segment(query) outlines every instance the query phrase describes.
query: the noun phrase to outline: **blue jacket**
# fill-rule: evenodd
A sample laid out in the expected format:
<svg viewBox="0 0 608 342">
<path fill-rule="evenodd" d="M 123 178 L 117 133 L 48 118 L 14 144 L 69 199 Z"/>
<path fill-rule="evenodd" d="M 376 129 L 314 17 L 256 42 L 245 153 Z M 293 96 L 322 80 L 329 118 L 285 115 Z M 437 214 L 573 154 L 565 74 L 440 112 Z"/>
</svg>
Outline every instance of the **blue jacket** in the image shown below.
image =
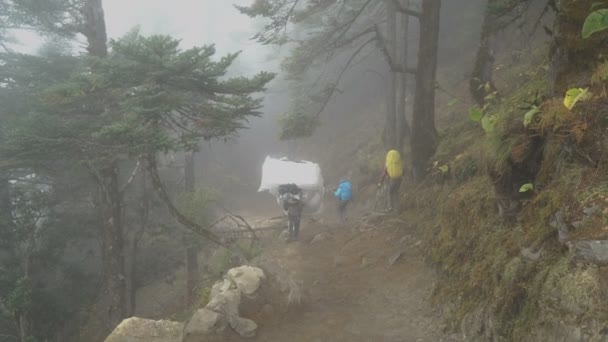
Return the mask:
<svg viewBox="0 0 608 342">
<path fill-rule="evenodd" d="M 334 196 L 341 201 L 347 201 L 351 200 L 353 196 L 352 185 L 349 181 L 342 181 L 339 185 L 336 191 L 335 190 Z"/>
</svg>

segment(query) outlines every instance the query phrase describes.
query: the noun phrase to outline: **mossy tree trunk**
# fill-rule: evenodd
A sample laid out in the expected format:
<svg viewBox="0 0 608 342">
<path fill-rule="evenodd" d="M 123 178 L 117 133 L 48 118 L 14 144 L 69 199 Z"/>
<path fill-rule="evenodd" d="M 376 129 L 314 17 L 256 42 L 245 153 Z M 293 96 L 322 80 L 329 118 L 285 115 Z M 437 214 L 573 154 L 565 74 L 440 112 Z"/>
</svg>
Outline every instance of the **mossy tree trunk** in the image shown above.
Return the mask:
<svg viewBox="0 0 608 342">
<path fill-rule="evenodd" d="M 103 287 L 102 292 L 106 307 L 106 326 L 112 329 L 124 319 L 127 311 L 127 289 L 125 271 L 124 242 L 123 235 L 123 197 L 120 189 L 119 178 L 120 173 L 118 163 L 115 159 L 110 158 L 99 174 L 98 179 L 101 213 L 103 221 L 102 241 L 103 253 Z M 83 9 L 84 21 L 82 31 L 87 40 L 87 50 L 92 57 L 104 58 L 108 56 L 107 33 L 102 0 L 86 0 Z M 100 113 L 104 110 L 100 108 Z"/>
<path fill-rule="evenodd" d="M 586 18 L 591 12 L 591 8 L 595 0 L 562 0 L 554 2 L 557 13 L 553 30 L 554 38 L 551 50 L 551 62 L 549 76 L 549 84 L 552 96 L 563 96 L 568 89 L 574 87 L 583 87 L 588 85 L 590 75 L 599 61 L 599 57 L 608 54 L 608 45 L 604 42 L 608 36 L 606 32 L 597 33 L 586 39 L 582 38 L 581 30 Z"/>
<path fill-rule="evenodd" d="M 482 25 L 480 41 L 475 60 L 474 66 L 469 83 L 469 89 L 472 96 L 476 103 L 481 107 L 485 104 L 486 97 L 496 89 L 492 80 L 492 77 L 494 65 L 494 58 L 491 46 L 491 38 L 493 34 L 493 20 L 495 19 L 491 14 L 491 7 L 492 1 L 488 1 L 484 15 L 484 20 Z"/>
</svg>

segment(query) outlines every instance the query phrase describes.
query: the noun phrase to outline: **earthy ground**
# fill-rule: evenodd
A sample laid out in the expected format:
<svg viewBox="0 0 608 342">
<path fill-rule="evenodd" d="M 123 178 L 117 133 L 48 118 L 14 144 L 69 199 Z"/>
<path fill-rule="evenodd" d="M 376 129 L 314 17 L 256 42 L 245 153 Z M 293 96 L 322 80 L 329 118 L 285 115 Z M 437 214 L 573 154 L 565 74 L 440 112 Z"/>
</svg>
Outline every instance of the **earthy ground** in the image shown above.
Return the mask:
<svg viewBox="0 0 608 342">
<path fill-rule="evenodd" d="M 254 318 L 260 326 L 256 341 L 324 342 L 335 341 L 460 341 L 456 336 L 449 337 L 442 331 L 444 326 L 439 312 L 431 306 L 429 299 L 436 275 L 420 259 L 421 250 L 424 246 L 411 231 L 404 228 L 379 228 L 372 225 L 328 223 L 305 221 L 299 242 L 285 243 L 275 238 L 265 250 L 264 257 L 275 261 L 302 288 L 302 302 L 300 306 L 293 305 L 286 314 L 277 310 L 270 314 Z M 312 244 L 309 242 L 319 234 L 323 234 L 324 240 Z M 396 224 L 390 225 L 404 227 L 404 223 Z"/>
</svg>

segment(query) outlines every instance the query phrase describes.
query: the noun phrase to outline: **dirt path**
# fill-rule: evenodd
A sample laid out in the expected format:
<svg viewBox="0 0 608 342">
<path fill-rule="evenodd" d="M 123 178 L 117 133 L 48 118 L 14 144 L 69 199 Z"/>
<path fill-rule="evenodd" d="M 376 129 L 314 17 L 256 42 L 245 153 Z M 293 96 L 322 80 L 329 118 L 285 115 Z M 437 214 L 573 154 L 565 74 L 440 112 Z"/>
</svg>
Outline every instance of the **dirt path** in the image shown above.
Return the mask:
<svg viewBox="0 0 608 342">
<path fill-rule="evenodd" d="M 302 289 L 302 305 L 286 314 L 275 313 L 264 318 L 257 318 L 260 328 L 255 341 L 273 342 L 383 341 L 459 341 L 453 337 L 448 338 L 442 331 L 442 322 L 429 303 L 429 297 L 436 276 L 419 258 L 421 243 L 413 236 L 401 230 L 378 229 L 362 232 L 344 228 L 331 228 L 318 224 L 306 223 L 299 242 L 287 244 L 278 242 L 268 249 L 265 256 L 276 261 Z M 324 237 L 322 241 L 311 244 L 311 240 L 322 232 Z M 388 259 L 401 255 L 391 266 Z"/>
</svg>

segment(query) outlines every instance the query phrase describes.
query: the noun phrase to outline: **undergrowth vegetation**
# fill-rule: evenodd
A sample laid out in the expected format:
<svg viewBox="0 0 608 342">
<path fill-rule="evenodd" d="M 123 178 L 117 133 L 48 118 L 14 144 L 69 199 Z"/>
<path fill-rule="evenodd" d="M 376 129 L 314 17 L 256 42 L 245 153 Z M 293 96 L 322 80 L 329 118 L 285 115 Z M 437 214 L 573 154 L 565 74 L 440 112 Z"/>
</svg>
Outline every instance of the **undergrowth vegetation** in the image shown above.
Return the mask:
<svg viewBox="0 0 608 342">
<path fill-rule="evenodd" d="M 546 57 L 537 57 L 532 64 L 525 67 L 526 72 L 509 75 L 508 85 L 496 101 L 484 108 L 483 115 L 493 117 L 493 130 L 484 130 L 479 124 L 469 120 L 443 131 L 433 167 L 436 171 L 423 185 L 408 188 L 402 199 L 402 217 L 423 231 L 429 246 L 426 257 L 438 268 L 443 279 L 435 288 L 434 298 L 437 303 L 451 303 L 450 327 L 455 330 L 463 327 L 469 317 L 477 317 L 486 324 L 483 333 L 488 338 L 500 338 L 508 340 L 534 340 L 534 336 L 544 325 L 559 324 L 579 325 L 583 322 L 592 322 L 601 329 L 608 322 L 604 267 L 576 261 L 567 248 L 572 241 L 608 238 L 608 167 L 605 156 L 608 145 L 608 100 L 606 90 L 608 67 L 605 61 L 598 61 L 591 69 L 569 78 L 569 87 L 578 87 L 591 95 L 574 103 L 565 101 L 566 92 L 552 94 L 548 76 L 549 62 Z M 561 237 L 559 230 L 562 223 L 570 228 L 569 236 Z M 525 191 L 521 190 L 524 184 L 534 185 Z"/>
</svg>

